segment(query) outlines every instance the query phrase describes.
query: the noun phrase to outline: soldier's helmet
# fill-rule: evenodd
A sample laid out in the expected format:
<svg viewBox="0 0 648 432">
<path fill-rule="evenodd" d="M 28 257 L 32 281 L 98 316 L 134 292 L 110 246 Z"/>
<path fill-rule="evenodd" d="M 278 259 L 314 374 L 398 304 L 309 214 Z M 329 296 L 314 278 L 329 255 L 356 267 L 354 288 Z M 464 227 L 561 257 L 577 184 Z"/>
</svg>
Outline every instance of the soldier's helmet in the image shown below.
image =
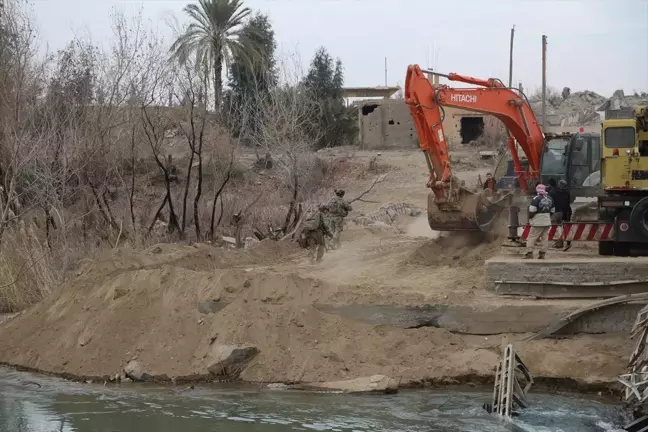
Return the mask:
<svg viewBox="0 0 648 432">
<path fill-rule="evenodd" d="M 343 197 L 345 195 L 345 191 L 341 189 L 336 189 L 335 192 L 336 195 L 340 197 Z"/>
</svg>

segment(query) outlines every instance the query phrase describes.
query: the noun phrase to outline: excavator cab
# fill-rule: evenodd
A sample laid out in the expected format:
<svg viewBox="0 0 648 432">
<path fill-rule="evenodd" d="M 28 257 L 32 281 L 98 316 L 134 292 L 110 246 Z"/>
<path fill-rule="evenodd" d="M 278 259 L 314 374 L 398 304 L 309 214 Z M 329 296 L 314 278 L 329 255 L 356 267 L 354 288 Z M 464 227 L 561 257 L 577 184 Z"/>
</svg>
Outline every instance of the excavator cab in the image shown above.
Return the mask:
<svg viewBox="0 0 648 432">
<path fill-rule="evenodd" d="M 567 180 L 572 198 L 581 197 L 594 197 L 598 196 L 601 157 L 600 134 L 590 133 L 574 133 L 576 134 L 547 135 L 544 144 L 540 172 L 540 181 L 544 184 L 548 184 L 551 179 L 556 181 Z M 534 193 L 532 188 L 529 193 Z"/>
</svg>

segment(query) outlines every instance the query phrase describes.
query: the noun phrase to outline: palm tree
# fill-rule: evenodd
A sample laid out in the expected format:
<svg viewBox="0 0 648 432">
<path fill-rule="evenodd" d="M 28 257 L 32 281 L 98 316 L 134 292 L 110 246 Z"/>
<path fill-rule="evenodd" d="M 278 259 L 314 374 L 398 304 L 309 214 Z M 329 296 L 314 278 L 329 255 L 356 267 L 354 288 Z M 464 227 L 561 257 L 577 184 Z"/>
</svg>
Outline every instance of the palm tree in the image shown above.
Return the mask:
<svg viewBox="0 0 648 432">
<path fill-rule="evenodd" d="M 241 0 L 198 0 L 198 4 L 188 4 L 183 11 L 190 16 L 193 21 L 171 46 L 172 56 L 182 63 L 186 62 L 191 55 L 195 55 L 196 66 L 201 68 L 203 73 L 211 77 L 215 96 L 214 111 L 219 112 L 222 94 L 222 77 L 223 63 L 228 64 L 234 56 L 241 58 L 252 58 L 256 53 L 256 48 L 244 31 L 244 21 L 252 11 L 248 7 L 244 7 Z"/>
</svg>

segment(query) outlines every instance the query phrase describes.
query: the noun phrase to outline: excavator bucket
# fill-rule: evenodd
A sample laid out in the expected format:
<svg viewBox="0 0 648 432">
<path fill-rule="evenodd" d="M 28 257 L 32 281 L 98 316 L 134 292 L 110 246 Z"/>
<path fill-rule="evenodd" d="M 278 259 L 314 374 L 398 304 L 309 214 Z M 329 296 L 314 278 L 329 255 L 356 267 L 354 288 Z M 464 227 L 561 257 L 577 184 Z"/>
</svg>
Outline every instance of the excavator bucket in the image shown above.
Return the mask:
<svg viewBox="0 0 648 432">
<path fill-rule="evenodd" d="M 506 197 L 494 196 L 488 191 L 477 193 L 462 187 L 458 192 L 458 199 L 454 200 L 453 205 L 438 204 L 434 193 L 432 191 L 428 196 L 428 204 L 427 209 L 429 226 L 434 231 L 462 231 L 485 232 L 490 231 L 495 221 L 506 206 Z"/>
</svg>

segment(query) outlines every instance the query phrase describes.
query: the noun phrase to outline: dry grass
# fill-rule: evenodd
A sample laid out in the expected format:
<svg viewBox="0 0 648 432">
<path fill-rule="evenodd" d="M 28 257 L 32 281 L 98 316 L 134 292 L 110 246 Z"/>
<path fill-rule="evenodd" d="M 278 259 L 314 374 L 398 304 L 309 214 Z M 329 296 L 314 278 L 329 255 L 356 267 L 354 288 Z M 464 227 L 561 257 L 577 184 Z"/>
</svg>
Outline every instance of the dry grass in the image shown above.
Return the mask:
<svg viewBox="0 0 648 432">
<path fill-rule="evenodd" d="M 62 283 L 73 276 L 76 268 L 85 259 L 93 259 L 108 249 L 127 246 L 136 249 L 145 248 L 155 243 L 181 241 L 176 234 L 169 234 L 165 229 L 155 230 L 148 236 L 144 227 L 150 223 L 151 215 L 161 196 L 161 186 L 158 185 L 137 196 L 138 210 L 137 219 L 141 229 L 136 231 L 126 230 L 121 235 L 94 217 L 86 228 L 82 228 L 81 220 L 77 218 L 63 229 L 51 229 L 49 248 L 45 237 L 44 220 L 37 224 L 28 221 L 14 226 L 5 234 L 0 245 L 0 313 L 9 313 L 22 310 L 41 300 Z M 282 181 L 282 172 L 277 168 L 260 173 L 237 161 L 235 177 L 222 194 L 223 214 L 216 235 L 233 236 L 235 231 L 231 216 L 242 210 L 247 209 L 243 222 L 242 238 L 252 236 L 255 228 L 265 232 L 268 227 L 278 228 L 282 227 L 287 213 L 291 192 Z M 382 172 L 390 169 L 388 165 L 372 166 L 354 161 L 352 155 L 336 155 L 328 157 L 312 154 L 308 154 L 308 164 L 310 168 L 301 178 L 300 203 L 305 211 L 315 208 L 318 203 L 327 201 L 331 198 L 333 189 L 375 176 L 377 171 Z M 200 217 L 203 240 L 208 239 L 211 215 L 211 202 L 215 185 L 219 184 L 219 180 L 208 175 L 205 181 L 206 190 L 200 205 Z M 130 221 L 126 191 L 120 189 L 118 198 L 113 201 L 113 210 L 120 221 Z M 187 226 L 184 242 L 196 241 L 193 224 L 191 219 Z M 80 213 L 80 209 L 70 208 L 67 217 L 72 219 L 72 214 Z M 189 193 L 189 218 L 192 211 L 193 193 Z M 211 176 L 216 177 L 223 168 L 217 166 Z M 174 197 L 177 206 L 181 204 L 179 191 Z M 221 215 L 220 201 L 217 205 L 216 220 Z M 210 167 L 214 164 L 210 161 L 204 164 Z M 156 172 L 152 170 L 146 176 Z"/>
<path fill-rule="evenodd" d="M 255 229 L 265 232 L 268 227 L 279 228 L 283 226 L 288 209 L 291 191 L 282 180 L 282 174 L 279 168 L 264 171 L 262 175 L 248 168 L 237 181 L 231 183 L 222 196 L 223 206 L 223 214 L 220 225 L 216 231 L 219 235 L 234 236 L 235 228 L 232 222 L 232 216 L 242 210 L 249 210 L 244 214 L 242 233 L 243 238 L 252 236 Z M 376 173 L 382 173 L 392 169 L 389 165 L 381 163 L 377 168 L 353 160 L 352 155 L 337 155 L 326 157 L 309 153 L 307 164 L 310 168 L 304 171 L 300 179 L 300 203 L 304 211 L 316 208 L 317 204 L 329 201 L 336 187 L 344 187 L 356 181 L 375 177 Z M 210 191 L 209 198 L 204 200 L 201 205 L 200 217 L 203 234 L 209 231 L 212 201 Z M 220 217 L 221 207 L 219 200 L 216 211 L 216 219 Z"/>
<path fill-rule="evenodd" d="M 42 244 L 38 237 L 32 229 L 21 227 L 4 237 L 0 249 L 0 312 L 7 313 L 19 311 L 40 300 L 49 293 L 60 282 L 63 275 L 62 270 L 54 261 L 53 255 L 46 245 Z"/>
<path fill-rule="evenodd" d="M 64 232 L 53 231 L 50 240 L 51 247 L 48 247 L 43 230 L 33 223 L 21 224 L 12 227 L 3 237 L 0 246 L 0 313 L 10 313 L 20 311 L 38 302 L 55 290 L 57 286 L 69 279 L 84 260 L 97 258 L 107 250 L 125 246 L 137 249 L 144 249 L 156 243 L 174 241 L 171 237 L 154 233 L 149 236 L 137 235 L 121 236 L 118 245 L 116 242 L 118 233 L 103 240 L 92 237 L 85 240 L 79 229 L 71 229 Z"/>
</svg>

